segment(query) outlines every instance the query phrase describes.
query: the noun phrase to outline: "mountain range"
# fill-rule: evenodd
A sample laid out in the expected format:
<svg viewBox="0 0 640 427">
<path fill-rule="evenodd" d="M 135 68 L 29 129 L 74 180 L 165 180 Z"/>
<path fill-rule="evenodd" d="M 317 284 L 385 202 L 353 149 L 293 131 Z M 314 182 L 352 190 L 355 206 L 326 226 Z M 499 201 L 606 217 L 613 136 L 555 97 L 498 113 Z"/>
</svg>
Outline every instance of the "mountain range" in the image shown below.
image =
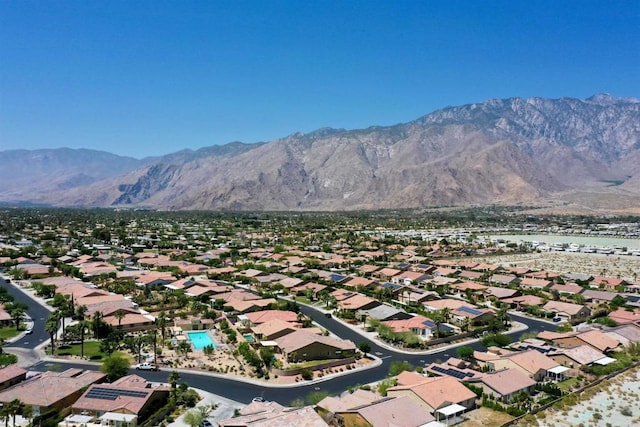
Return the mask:
<svg viewBox="0 0 640 427">
<path fill-rule="evenodd" d="M 0 202 L 7 204 L 38 204 L 80 207 L 141 207 L 166 210 L 321 210 L 389 209 L 500 204 L 537 206 L 569 204 L 578 209 L 640 210 L 640 101 L 596 94 L 588 99 L 509 98 L 445 108 L 406 123 L 352 130 L 324 128 L 307 134 L 297 133 L 265 143 L 246 144 L 238 142 L 140 159 L 119 156 L 102 151 L 62 149 L 0 151 Z"/>
</svg>

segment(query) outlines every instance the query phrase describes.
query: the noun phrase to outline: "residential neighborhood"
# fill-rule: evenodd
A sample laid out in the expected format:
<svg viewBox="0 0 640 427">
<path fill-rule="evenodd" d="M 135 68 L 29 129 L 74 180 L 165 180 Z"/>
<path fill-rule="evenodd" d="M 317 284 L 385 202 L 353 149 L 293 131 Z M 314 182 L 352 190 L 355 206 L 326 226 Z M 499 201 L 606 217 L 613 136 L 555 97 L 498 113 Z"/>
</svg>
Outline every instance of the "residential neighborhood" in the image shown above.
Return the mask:
<svg viewBox="0 0 640 427">
<path fill-rule="evenodd" d="M 180 416 L 191 412 L 177 392 L 177 384 L 149 382 L 144 372 L 209 374 L 248 383 L 291 388 L 317 382 L 320 386 L 310 405 L 302 396 L 289 402 L 255 401 L 232 417 L 215 421 L 222 426 L 261 426 L 291 423 L 310 425 L 381 425 L 378 420 L 403 419 L 403 410 L 412 410 L 417 416 L 398 425 L 408 426 L 464 424 L 477 410 L 494 411 L 518 418 L 598 379 L 602 375 L 629 367 L 640 358 L 640 312 L 637 277 L 594 276 L 498 263 L 499 257 L 537 252 L 530 248 L 452 237 L 424 240 L 422 234 L 404 238 L 358 232 L 346 228 L 340 233 L 295 230 L 289 225 L 237 223 L 219 219 L 213 223 L 153 221 L 134 215 L 113 225 L 88 222 L 85 228 L 49 224 L 44 220 L 0 235 L 0 267 L 7 282 L 0 311 L 7 351 L 11 350 L 10 340 L 27 336 L 28 322 L 42 322 L 48 337 L 39 348 L 44 359 L 61 363 L 88 363 L 88 369 L 71 368 L 57 372 L 36 372 L 9 353 L 0 374 L 0 402 L 26 420 L 63 425 L 152 425 L 158 422 L 158 407 Z M 448 358 L 413 364 L 393 359 L 389 369 L 391 376 L 337 395 L 322 392 L 322 384 L 358 372 L 378 372 L 385 364 L 385 351 L 415 359 L 448 353 Z M 9 285 L 49 311 L 47 319 L 28 319 L 28 307 L 14 301 L 6 289 Z M 469 347 L 478 341 L 485 347 L 482 352 Z M 337 328 L 345 328 L 353 338 L 347 340 Z M 180 392 L 196 399 L 186 384 Z M 56 394 L 38 392 L 52 387 L 57 383 Z M 208 414 L 192 415 L 205 421 Z"/>
</svg>

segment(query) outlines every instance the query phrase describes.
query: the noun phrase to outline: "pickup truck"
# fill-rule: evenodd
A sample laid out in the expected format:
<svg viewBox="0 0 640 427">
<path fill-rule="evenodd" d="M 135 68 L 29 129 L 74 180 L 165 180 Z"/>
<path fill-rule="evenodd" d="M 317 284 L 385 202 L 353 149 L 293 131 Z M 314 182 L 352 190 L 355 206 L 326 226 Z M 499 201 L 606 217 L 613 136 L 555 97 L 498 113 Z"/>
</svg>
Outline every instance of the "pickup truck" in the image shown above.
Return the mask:
<svg viewBox="0 0 640 427">
<path fill-rule="evenodd" d="M 135 369 L 138 370 L 148 370 L 157 371 L 158 369 L 158 367 L 152 364 L 148 363 L 147 362 L 136 365 L 135 364 Z"/>
</svg>

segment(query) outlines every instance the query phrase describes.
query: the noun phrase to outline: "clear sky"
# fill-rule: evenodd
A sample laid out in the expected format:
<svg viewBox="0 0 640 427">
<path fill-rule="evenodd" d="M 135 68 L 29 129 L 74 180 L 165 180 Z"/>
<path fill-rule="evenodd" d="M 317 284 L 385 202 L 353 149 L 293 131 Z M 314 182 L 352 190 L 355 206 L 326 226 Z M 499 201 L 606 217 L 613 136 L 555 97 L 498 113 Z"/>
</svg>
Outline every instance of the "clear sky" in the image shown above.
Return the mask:
<svg viewBox="0 0 640 427">
<path fill-rule="evenodd" d="M 604 92 L 623 97 L 640 97 L 640 1 L 540 0 L 476 1 L 435 0 L 335 1 L 312 0 L 146 1 L 92 1 L 0 0 L 0 150 L 68 147 L 99 149 L 137 158 L 235 141 L 267 141 L 299 131 L 308 132 L 324 126 L 349 129 L 406 122 L 442 107 L 507 97 L 584 97 Z"/>
</svg>

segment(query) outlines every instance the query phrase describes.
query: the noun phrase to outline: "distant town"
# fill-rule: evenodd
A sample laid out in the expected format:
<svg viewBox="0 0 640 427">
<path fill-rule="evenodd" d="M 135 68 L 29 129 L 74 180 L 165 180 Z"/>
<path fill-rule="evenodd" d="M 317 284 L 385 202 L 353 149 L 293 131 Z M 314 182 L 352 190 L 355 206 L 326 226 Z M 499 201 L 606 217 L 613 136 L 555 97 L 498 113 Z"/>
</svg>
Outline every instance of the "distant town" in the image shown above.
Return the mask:
<svg viewBox="0 0 640 427">
<path fill-rule="evenodd" d="M 611 393 L 607 381 L 637 375 L 640 356 L 640 222 L 637 217 L 531 216 L 523 209 L 500 208 L 411 212 L 267 213 L 164 212 L 97 209 L 0 209 L 0 403 L 0 418 L 22 426 L 326 426 L 449 426 L 561 425 L 574 405 L 583 405 L 577 425 L 604 419 L 617 426 L 640 423 L 636 402 L 612 398 L 606 407 L 590 407 L 587 399 L 598 393 Z"/>
</svg>

